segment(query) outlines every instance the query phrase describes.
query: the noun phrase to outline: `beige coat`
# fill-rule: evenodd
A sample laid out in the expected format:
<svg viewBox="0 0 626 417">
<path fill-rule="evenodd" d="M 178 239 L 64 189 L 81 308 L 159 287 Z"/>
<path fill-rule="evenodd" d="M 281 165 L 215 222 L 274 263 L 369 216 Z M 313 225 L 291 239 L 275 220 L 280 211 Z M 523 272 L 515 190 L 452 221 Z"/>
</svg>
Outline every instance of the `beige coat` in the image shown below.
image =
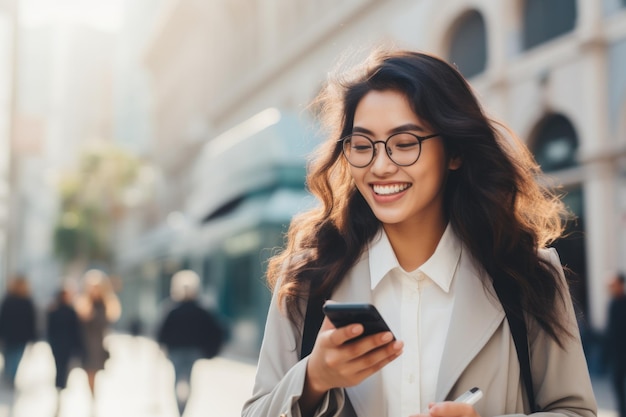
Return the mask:
<svg viewBox="0 0 626 417">
<path fill-rule="evenodd" d="M 438 401 L 451 400 L 475 385 L 483 389 L 484 397 L 474 407 L 482 417 L 529 413 L 517 356 L 506 317 L 490 283 L 485 290 L 470 257 L 464 249 L 454 282 L 456 297 L 438 379 L 436 394 Z M 565 349 L 561 349 L 534 321 L 528 324 L 531 364 L 536 400 L 547 416 L 596 416 L 597 409 L 572 305 L 568 298 L 568 304 L 561 310 L 575 338 L 567 339 Z M 242 417 L 300 417 L 297 401 L 302 391 L 306 370 L 307 359 L 297 360 L 302 333 L 278 310 L 274 297 L 269 310 L 253 395 L 244 405 Z M 408 417 L 404 416 L 386 416 L 380 372 L 355 387 L 331 390 L 315 416 L 356 417 Z M 341 302 L 372 302 L 369 278 L 368 256 L 366 252 L 332 295 L 332 299 Z M 544 252 L 553 264 L 561 266 L 555 249 Z"/>
</svg>

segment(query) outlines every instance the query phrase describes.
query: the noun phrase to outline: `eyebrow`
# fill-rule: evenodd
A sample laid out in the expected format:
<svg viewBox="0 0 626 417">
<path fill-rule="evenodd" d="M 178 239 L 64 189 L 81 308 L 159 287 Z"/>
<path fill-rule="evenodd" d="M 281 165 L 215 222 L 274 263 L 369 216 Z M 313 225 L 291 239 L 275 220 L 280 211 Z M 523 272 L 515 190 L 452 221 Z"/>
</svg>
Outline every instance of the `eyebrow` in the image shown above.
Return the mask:
<svg viewBox="0 0 626 417">
<path fill-rule="evenodd" d="M 388 131 L 388 134 L 393 134 L 401 132 L 411 131 L 415 131 L 423 133 L 427 131 L 422 127 L 412 123 L 408 123 L 403 125 L 398 126 Z M 362 133 L 368 135 L 374 136 L 373 131 L 362 127 L 356 126 L 352 128 L 352 133 Z"/>
</svg>

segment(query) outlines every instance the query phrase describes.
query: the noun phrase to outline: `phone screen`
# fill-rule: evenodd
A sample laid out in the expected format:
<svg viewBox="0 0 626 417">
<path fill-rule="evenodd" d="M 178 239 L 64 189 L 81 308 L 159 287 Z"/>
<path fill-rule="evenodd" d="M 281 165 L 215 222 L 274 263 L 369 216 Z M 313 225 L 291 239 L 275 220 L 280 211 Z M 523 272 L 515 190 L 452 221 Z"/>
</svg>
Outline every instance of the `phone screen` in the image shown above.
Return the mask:
<svg viewBox="0 0 626 417">
<path fill-rule="evenodd" d="M 363 337 L 380 332 L 391 331 L 390 329 L 378 311 L 372 304 L 360 303 L 326 303 L 323 308 L 325 315 L 330 319 L 334 326 L 338 328 L 355 323 L 359 323 L 363 325 L 365 331 L 359 336 L 349 341 L 357 340 Z"/>
</svg>

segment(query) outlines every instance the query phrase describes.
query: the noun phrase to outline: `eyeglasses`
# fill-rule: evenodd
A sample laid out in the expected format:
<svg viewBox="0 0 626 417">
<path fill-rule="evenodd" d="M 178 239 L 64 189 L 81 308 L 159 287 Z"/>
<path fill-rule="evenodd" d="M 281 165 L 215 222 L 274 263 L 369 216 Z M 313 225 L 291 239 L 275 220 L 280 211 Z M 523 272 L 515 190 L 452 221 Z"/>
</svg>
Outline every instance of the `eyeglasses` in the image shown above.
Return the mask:
<svg viewBox="0 0 626 417">
<path fill-rule="evenodd" d="M 426 136 L 420 136 L 407 132 L 400 132 L 391 135 L 384 141 L 374 141 L 365 135 L 357 133 L 349 135 L 339 140 L 342 144 L 343 153 L 348 162 L 351 165 L 358 168 L 363 168 L 369 165 L 373 160 L 377 151 L 376 144 L 380 143 L 384 144 L 387 155 L 393 163 L 399 166 L 409 166 L 415 163 L 419 159 L 421 152 L 421 145 L 423 141 L 440 135 L 437 133 Z"/>
</svg>

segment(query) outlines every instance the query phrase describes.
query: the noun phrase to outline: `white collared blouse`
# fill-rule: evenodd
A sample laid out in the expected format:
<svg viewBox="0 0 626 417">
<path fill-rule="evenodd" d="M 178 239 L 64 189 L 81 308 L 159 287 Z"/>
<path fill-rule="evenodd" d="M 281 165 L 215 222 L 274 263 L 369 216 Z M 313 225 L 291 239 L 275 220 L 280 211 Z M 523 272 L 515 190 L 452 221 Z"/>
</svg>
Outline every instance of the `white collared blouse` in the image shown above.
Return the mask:
<svg viewBox="0 0 626 417">
<path fill-rule="evenodd" d="M 429 402 L 434 402 L 439 370 L 454 301 L 454 279 L 460 258 L 462 245 L 450 225 L 448 225 L 433 255 L 422 265 L 414 271 L 405 271 L 399 264 L 384 230 L 369 244 L 369 258 L 370 276 L 373 301 L 387 322 L 397 338 L 405 343 L 403 354 L 381 370 L 386 408 L 388 416 L 404 416 L 427 412 Z"/>
</svg>

